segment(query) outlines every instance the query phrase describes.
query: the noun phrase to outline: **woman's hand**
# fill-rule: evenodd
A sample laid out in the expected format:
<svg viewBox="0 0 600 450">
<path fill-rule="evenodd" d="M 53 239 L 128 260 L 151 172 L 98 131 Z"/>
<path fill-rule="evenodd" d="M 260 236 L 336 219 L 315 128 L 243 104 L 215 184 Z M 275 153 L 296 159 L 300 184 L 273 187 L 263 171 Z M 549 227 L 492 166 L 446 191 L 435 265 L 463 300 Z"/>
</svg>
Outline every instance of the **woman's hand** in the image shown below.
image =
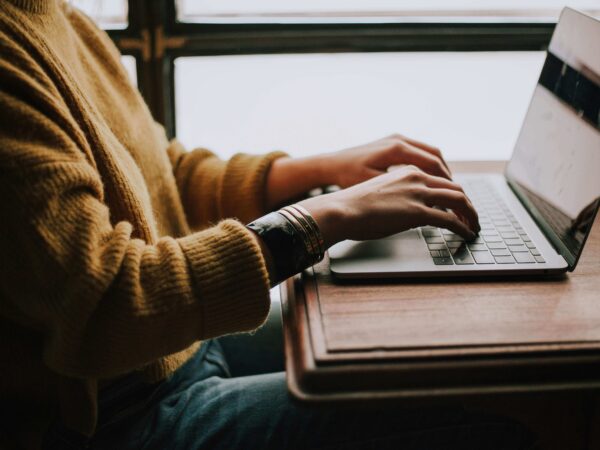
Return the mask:
<svg viewBox="0 0 600 450">
<path fill-rule="evenodd" d="M 373 142 L 321 156 L 323 169 L 327 172 L 322 176 L 329 181 L 325 184 L 333 184 L 344 188 L 352 186 L 384 173 L 392 166 L 399 165 L 414 165 L 430 175 L 451 179 L 451 175 L 447 165 L 443 158 L 440 150 L 432 146 L 397 134 Z"/>
<path fill-rule="evenodd" d="M 460 186 L 444 177 L 426 173 L 417 167 L 411 165 L 372 178 L 367 181 L 337 192 L 308 199 L 300 203 L 313 215 L 321 230 L 327 247 L 345 239 L 364 240 L 381 238 L 419 226 L 431 225 L 448 229 L 468 239 L 472 239 L 479 230 L 478 217 L 474 208 Z"/>
<path fill-rule="evenodd" d="M 271 168 L 267 182 L 267 208 L 272 209 L 315 188 L 330 185 L 337 185 L 343 188 L 352 186 L 384 173 L 393 165 L 414 165 L 430 175 L 451 179 L 451 174 L 438 148 L 398 135 L 393 135 L 371 143 L 335 152 L 304 158 L 282 158 L 275 161 Z"/>
</svg>

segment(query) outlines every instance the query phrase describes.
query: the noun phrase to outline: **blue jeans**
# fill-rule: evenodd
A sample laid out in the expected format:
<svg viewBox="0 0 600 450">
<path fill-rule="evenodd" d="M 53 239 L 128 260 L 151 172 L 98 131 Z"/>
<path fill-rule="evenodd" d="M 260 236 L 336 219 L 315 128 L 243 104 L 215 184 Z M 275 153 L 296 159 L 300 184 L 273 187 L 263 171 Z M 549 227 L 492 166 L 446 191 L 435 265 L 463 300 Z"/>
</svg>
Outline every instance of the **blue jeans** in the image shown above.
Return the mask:
<svg viewBox="0 0 600 450">
<path fill-rule="evenodd" d="M 316 449 L 497 450 L 535 449 L 533 438 L 523 426 L 508 419 L 468 412 L 459 405 L 424 408 L 408 408 L 399 403 L 376 407 L 361 406 L 329 407 L 302 404 L 293 400 L 287 392 L 284 372 L 261 373 L 261 367 L 266 365 L 268 371 L 283 366 L 282 354 L 273 351 L 273 344 L 280 349 L 281 345 L 271 338 L 281 334 L 272 331 L 273 327 L 267 327 L 252 337 L 231 337 L 206 342 L 190 360 L 166 380 L 154 385 L 143 384 L 135 375 L 127 376 L 102 391 L 99 400 L 99 422 L 97 434 L 89 441 L 58 426 L 53 427 L 46 436 L 45 450 L 88 448 L 102 450 L 154 449 L 191 450 Z M 278 322 L 271 315 L 270 322 Z M 271 357 L 261 358 L 262 353 Z"/>
</svg>

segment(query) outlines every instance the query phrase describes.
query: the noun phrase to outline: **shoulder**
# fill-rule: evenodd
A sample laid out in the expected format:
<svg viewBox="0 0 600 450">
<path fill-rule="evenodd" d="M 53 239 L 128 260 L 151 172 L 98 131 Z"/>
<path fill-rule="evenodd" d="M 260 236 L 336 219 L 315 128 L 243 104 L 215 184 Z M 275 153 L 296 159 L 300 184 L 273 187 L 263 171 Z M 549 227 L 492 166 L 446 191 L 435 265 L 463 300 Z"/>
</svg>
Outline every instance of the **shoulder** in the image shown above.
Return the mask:
<svg viewBox="0 0 600 450">
<path fill-rule="evenodd" d="M 25 166 L 51 161 L 81 159 L 81 153 L 77 148 L 83 148 L 85 141 L 76 120 L 73 116 L 47 63 L 39 49 L 27 34 L 27 28 L 21 29 L 13 22 L 7 24 L 6 17 L 0 17 L 0 171 L 5 177 L 7 168 L 17 169 Z"/>
<path fill-rule="evenodd" d="M 1 2 L 0 11 L 0 93 L 20 97 L 24 100 L 40 96 L 59 95 L 55 84 L 49 75 L 43 42 L 39 37 L 35 23 L 24 13 L 7 6 L 7 2 Z"/>
<path fill-rule="evenodd" d="M 70 25 L 75 31 L 88 48 L 95 52 L 100 53 L 105 57 L 109 57 L 114 61 L 120 61 L 120 52 L 106 32 L 98 27 L 95 21 L 79 9 L 74 6 L 64 3 L 63 11 Z"/>
</svg>

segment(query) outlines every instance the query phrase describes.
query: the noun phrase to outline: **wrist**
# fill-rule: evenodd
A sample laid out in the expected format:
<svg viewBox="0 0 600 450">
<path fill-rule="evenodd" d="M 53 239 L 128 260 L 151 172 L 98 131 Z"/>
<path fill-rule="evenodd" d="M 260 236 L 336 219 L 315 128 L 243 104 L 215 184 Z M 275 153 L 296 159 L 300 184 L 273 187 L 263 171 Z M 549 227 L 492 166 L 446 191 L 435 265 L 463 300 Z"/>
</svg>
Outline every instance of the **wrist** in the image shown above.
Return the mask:
<svg viewBox="0 0 600 450">
<path fill-rule="evenodd" d="M 314 174 L 316 183 L 314 187 L 322 187 L 334 185 L 338 185 L 338 172 L 335 159 L 331 153 L 326 153 L 307 158 L 306 159 L 306 166 L 312 170 Z"/>
<path fill-rule="evenodd" d="M 266 193 L 266 206 L 268 210 L 272 210 L 294 199 L 304 195 L 313 188 L 321 186 L 323 177 L 321 168 L 309 158 L 302 158 L 298 159 L 286 157 L 288 158 L 279 158 L 272 163 L 267 180 Z"/>
<path fill-rule="evenodd" d="M 342 231 L 345 213 L 343 208 L 336 199 L 334 194 L 328 194 L 310 198 L 298 203 L 302 206 L 309 212 L 316 222 L 323 238 L 325 248 L 329 248 L 336 243 L 344 239 Z"/>
<path fill-rule="evenodd" d="M 307 191 L 312 189 L 329 185 L 335 184 L 335 175 L 334 160 L 327 154 L 316 155 L 300 158 L 291 158 L 281 161 L 281 165 L 287 165 L 284 170 L 292 176 L 298 177 L 303 180 Z"/>
</svg>

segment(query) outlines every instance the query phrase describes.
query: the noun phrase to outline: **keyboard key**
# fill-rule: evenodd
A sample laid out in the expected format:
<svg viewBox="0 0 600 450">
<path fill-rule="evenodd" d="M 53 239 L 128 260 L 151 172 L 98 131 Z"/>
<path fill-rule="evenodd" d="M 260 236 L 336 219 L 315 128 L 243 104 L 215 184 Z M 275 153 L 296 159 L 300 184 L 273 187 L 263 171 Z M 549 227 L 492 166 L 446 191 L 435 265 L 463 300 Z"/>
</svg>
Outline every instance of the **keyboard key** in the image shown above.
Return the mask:
<svg viewBox="0 0 600 450">
<path fill-rule="evenodd" d="M 508 247 L 511 252 L 513 253 L 524 252 L 528 254 L 529 254 L 529 252 L 528 248 L 524 245 L 509 245 Z"/>
<path fill-rule="evenodd" d="M 473 250 L 472 255 L 477 264 L 494 264 L 494 259 L 492 255 L 487 251 L 474 251 Z"/>
<path fill-rule="evenodd" d="M 539 263 L 545 263 L 545 261 L 543 257 L 541 256 L 535 256 L 535 260 Z"/>
<path fill-rule="evenodd" d="M 453 249 L 458 248 L 462 246 L 464 242 L 460 241 L 451 241 L 446 244 L 449 249 Z"/>
<path fill-rule="evenodd" d="M 445 244 L 433 243 L 429 244 L 428 245 L 429 250 L 446 250 L 446 248 Z"/>
<path fill-rule="evenodd" d="M 444 243 L 444 239 L 442 237 L 438 236 L 428 236 L 430 237 L 425 237 L 425 241 L 428 243 L 435 244 L 442 244 Z"/>
<path fill-rule="evenodd" d="M 511 264 L 516 263 L 515 258 L 512 256 L 495 256 L 495 259 L 496 263 L 501 264 Z"/>
<path fill-rule="evenodd" d="M 466 247 L 467 246 L 463 246 L 459 248 L 454 250 L 453 255 L 454 262 L 458 265 L 474 264 L 474 261 Z"/>
<path fill-rule="evenodd" d="M 498 229 L 497 230 L 502 233 L 501 234 L 505 232 L 513 232 L 514 234 L 514 230 L 512 226 L 500 226 L 496 228 Z"/>
<path fill-rule="evenodd" d="M 446 234 L 444 235 L 444 239 L 449 242 L 450 241 L 464 241 L 464 238 L 457 234 L 451 233 L 453 234 Z"/>
<path fill-rule="evenodd" d="M 524 243 L 520 240 L 522 239 L 515 238 L 517 239 L 504 239 L 504 241 L 507 245 L 511 246 L 512 245 L 521 245 Z"/>
<path fill-rule="evenodd" d="M 521 234 L 521 239 L 525 242 L 530 242 L 531 240 L 527 234 L 523 234 L 522 236 Z"/>
<path fill-rule="evenodd" d="M 494 231 L 486 230 L 482 230 L 480 233 L 480 235 L 484 237 L 484 240 L 486 236 L 498 236 L 498 235 L 497 231 L 493 230 Z"/>
<path fill-rule="evenodd" d="M 530 248 L 530 251 L 532 255 L 537 256 L 541 256 L 541 254 L 537 248 L 533 247 L 534 248 Z"/>
<path fill-rule="evenodd" d="M 440 252 L 439 250 L 432 250 L 431 249 L 430 254 L 433 258 L 437 257 L 441 257 Z"/>
<path fill-rule="evenodd" d="M 453 265 L 453 263 L 452 258 L 448 257 L 434 257 L 433 260 L 435 265 Z"/>
<path fill-rule="evenodd" d="M 518 239 L 519 237 L 519 235 L 517 233 L 513 232 L 502 232 L 501 230 L 500 235 L 505 239 Z"/>
<path fill-rule="evenodd" d="M 507 248 L 505 243 L 503 242 L 491 242 L 487 244 L 487 247 L 490 249 L 503 249 Z"/>
<path fill-rule="evenodd" d="M 422 228 L 421 231 L 424 237 L 427 237 L 440 236 L 440 232 L 438 229 L 432 228 Z"/>
<path fill-rule="evenodd" d="M 498 235 L 494 236 L 484 236 L 484 240 L 488 243 L 496 243 L 501 242 L 503 241 L 501 237 Z"/>
<path fill-rule="evenodd" d="M 534 263 L 535 261 L 533 256 L 529 253 L 514 253 L 513 255 L 517 262 L 520 263 Z"/>
<path fill-rule="evenodd" d="M 468 244 L 468 248 L 473 251 L 483 251 L 487 250 L 487 248 L 484 244 L 480 244 L 474 243 L 476 244 Z"/>
<path fill-rule="evenodd" d="M 439 255 L 437 256 L 444 257 L 450 257 L 450 252 L 446 249 L 442 249 L 444 250 L 438 250 Z"/>
<path fill-rule="evenodd" d="M 532 242 L 525 242 L 525 244 L 529 249 L 533 249 L 536 248 L 534 243 Z"/>
<path fill-rule="evenodd" d="M 493 256 L 511 256 L 511 252 L 507 249 L 505 248 L 503 249 L 492 249 L 490 250 Z"/>
</svg>

